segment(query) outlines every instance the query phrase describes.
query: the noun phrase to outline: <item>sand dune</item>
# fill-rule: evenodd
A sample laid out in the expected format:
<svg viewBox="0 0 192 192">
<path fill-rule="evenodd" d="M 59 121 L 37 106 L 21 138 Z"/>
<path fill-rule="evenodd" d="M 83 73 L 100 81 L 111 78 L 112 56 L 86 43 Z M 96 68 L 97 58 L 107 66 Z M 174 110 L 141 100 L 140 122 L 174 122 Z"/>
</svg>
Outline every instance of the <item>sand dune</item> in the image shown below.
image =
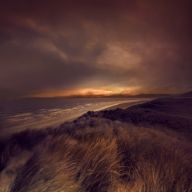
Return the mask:
<svg viewBox="0 0 192 192">
<path fill-rule="evenodd" d="M 192 192 L 192 180 L 191 176 L 192 168 L 192 145 L 191 134 L 192 130 L 191 109 L 192 100 L 182 97 L 168 97 L 151 101 L 146 103 L 133 106 L 126 109 L 113 109 L 95 112 L 89 112 L 71 122 L 67 122 L 62 124 L 56 128 L 26 131 L 12 135 L 8 138 L 1 141 L 0 148 L 0 181 L 1 191 L 6 192 L 51 192 L 55 191 L 78 192 L 124 192 L 128 191 L 135 192 Z"/>
</svg>

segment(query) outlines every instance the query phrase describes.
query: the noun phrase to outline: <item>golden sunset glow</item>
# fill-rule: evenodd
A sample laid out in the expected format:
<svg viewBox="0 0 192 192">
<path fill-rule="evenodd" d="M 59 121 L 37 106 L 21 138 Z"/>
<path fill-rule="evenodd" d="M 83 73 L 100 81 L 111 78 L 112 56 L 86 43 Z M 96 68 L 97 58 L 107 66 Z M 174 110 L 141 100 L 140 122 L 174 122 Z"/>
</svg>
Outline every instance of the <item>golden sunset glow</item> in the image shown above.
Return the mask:
<svg viewBox="0 0 192 192">
<path fill-rule="evenodd" d="M 190 6 L 182 2 L 183 6 L 180 6 L 180 1 L 173 1 L 174 3 L 150 0 L 75 0 L 51 1 L 47 0 L 35 1 L 30 0 L 24 1 L 10 0 L 12 1 L 4 1 L 4 5 L 0 6 L 0 90 L 0 98 L 17 98 L 29 96 L 41 97 L 98 96 L 125 95 L 168 93 L 179 93 L 186 92 L 192 89 L 192 81 L 191 32 L 190 28 L 191 20 L 191 11 L 185 8 Z"/>
<path fill-rule="evenodd" d="M 98 89 L 92 88 L 72 89 L 64 90 L 48 90 L 38 93 L 33 94 L 30 96 L 35 97 L 65 97 L 80 96 L 84 97 L 89 96 L 103 96 L 128 95 L 134 95 L 139 93 L 140 88 L 138 87 L 132 87 L 128 88 L 124 87 L 115 87 L 111 88 L 102 88 Z"/>
<path fill-rule="evenodd" d="M 192 0 L 2 0 L 0 6 L 0 192 L 142 192 L 192 192 L 192 63 Z"/>
</svg>

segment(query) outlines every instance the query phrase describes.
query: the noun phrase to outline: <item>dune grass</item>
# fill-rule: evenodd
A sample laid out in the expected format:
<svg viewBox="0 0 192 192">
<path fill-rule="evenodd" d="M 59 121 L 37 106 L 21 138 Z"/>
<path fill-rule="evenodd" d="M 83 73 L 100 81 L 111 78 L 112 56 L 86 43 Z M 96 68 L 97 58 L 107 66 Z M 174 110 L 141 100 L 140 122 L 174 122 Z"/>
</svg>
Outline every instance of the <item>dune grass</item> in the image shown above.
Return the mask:
<svg viewBox="0 0 192 192">
<path fill-rule="evenodd" d="M 167 134 L 157 129 L 154 129 L 116 122 L 100 118 L 90 118 L 85 125 L 82 121 L 78 121 L 64 125 L 56 129 L 50 129 L 42 131 L 26 131 L 15 135 L 2 143 L 1 148 L 1 177 L 7 175 L 7 183 L 3 183 L 1 178 L 0 182 L 1 186 L 4 184 L 4 192 L 37 192 L 42 191 L 50 192 L 54 191 L 63 192 L 123 192 L 127 191 L 140 192 L 191 192 L 192 188 L 192 180 L 191 176 L 192 170 L 191 142 L 181 140 L 173 134 Z M 8 175 L 8 170 L 14 162 L 12 161 L 16 156 L 21 162 L 16 167 L 15 172 Z M 26 154 L 25 158 L 21 158 Z"/>
</svg>

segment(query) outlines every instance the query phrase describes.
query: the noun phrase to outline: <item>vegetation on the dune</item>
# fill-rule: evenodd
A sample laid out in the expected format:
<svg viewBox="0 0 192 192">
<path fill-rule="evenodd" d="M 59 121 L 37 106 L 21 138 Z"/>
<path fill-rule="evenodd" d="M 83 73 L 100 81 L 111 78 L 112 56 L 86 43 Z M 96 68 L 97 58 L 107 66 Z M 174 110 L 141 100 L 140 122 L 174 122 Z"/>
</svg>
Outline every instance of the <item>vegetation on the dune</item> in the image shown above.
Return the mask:
<svg viewBox="0 0 192 192">
<path fill-rule="evenodd" d="M 28 130 L 14 135 L 0 142 L 0 192 L 7 192 L 67 192 L 172 192 L 192 192 L 192 146 L 190 134 L 191 134 L 191 124 L 186 123 L 191 119 L 183 116 L 178 121 L 183 128 L 178 129 L 168 121 L 174 121 L 179 114 L 174 110 L 178 114 L 167 115 L 165 111 L 166 107 L 159 104 L 159 100 L 124 110 L 116 109 L 118 110 L 99 112 L 95 113 L 91 112 L 72 122 L 66 123 L 57 128 L 44 130 L 32 131 Z M 150 110 L 154 111 L 150 115 L 141 110 Z M 155 120 L 149 118 L 156 118 Z"/>
</svg>

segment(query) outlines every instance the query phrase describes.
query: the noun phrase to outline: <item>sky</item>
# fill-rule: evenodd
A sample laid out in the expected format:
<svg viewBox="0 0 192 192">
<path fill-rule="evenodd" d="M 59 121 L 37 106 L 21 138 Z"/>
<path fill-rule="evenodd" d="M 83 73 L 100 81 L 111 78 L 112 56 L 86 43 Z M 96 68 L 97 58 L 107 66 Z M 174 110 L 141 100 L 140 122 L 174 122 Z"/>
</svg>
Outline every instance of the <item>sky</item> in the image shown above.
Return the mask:
<svg viewBox="0 0 192 192">
<path fill-rule="evenodd" d="M 191 0 L 51 0 L 7 0 L 1 2 L 0 9 L 0 98 L 22 97 L 29 96 L 47 96 L 94 95 L 131 94 L 152 93 L 178 93 L 192 90 L 192 4 Z"/>
</svg>

